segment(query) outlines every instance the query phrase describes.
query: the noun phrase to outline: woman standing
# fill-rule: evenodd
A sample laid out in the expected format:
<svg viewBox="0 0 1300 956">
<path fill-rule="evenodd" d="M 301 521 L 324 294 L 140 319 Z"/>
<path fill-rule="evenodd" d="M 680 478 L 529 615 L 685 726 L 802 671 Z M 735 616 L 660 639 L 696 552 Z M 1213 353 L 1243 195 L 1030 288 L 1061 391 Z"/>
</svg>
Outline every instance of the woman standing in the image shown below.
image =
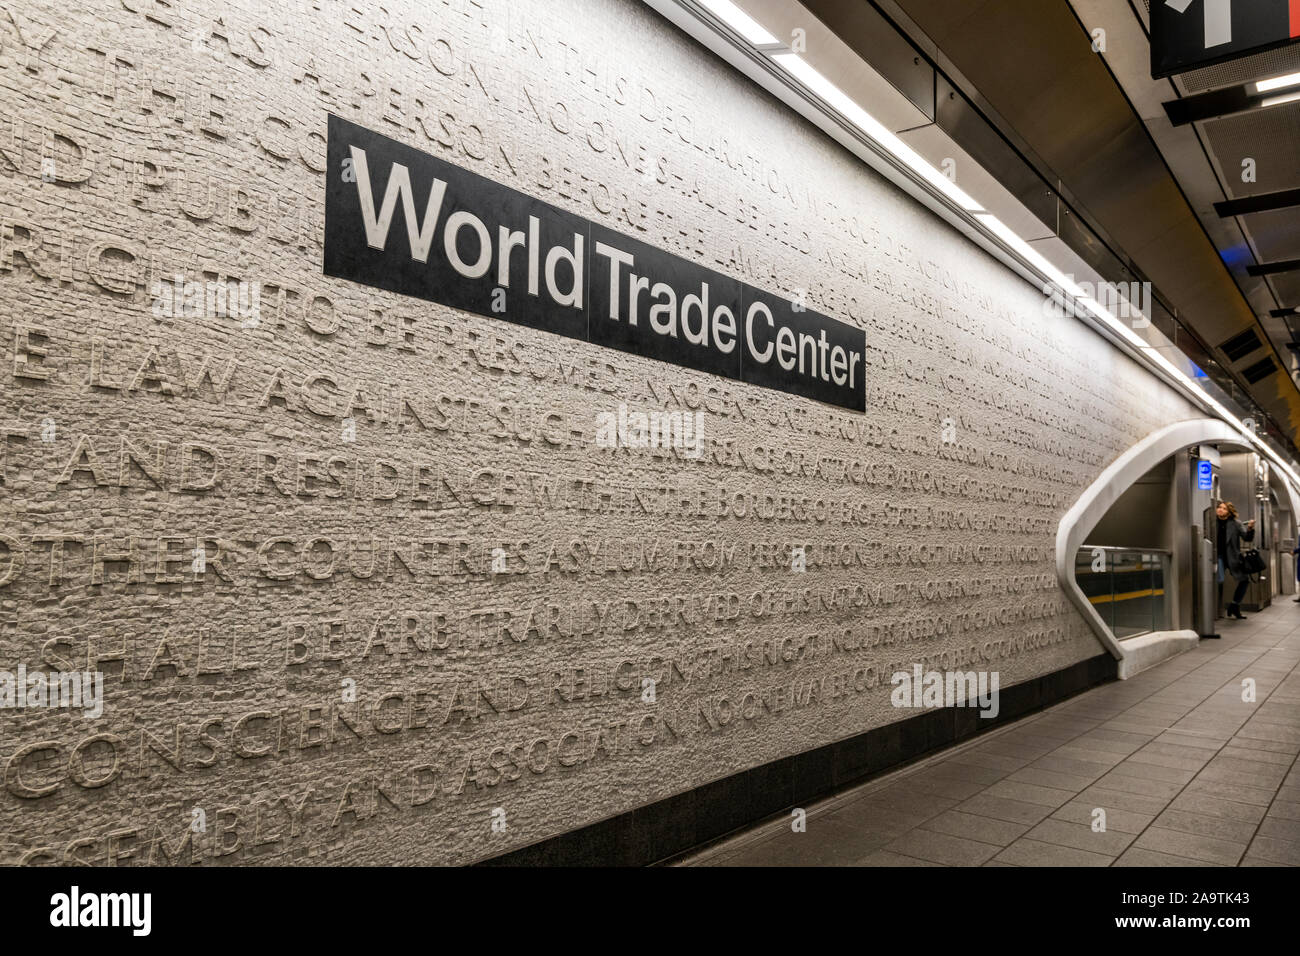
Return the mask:
<svg viewBox="0 0 1300 956">
<path fill-rule="evenodd" d="M 1232 502 L 1222 501 L 1216 506 L 1219 565 L 1218 573 L 1221 600 L 1225 568 L 1237 582 L 1232 600 L 1227 606 L 1227 617 L 1245 619 L 1240 609 L 1240 603 L 1248 588 L 1249 577 L 1240 560 L 1241 541 L 1249 542 L 1253 540 L 1255 520 L 1250 520 L 1244 527 L 1237 519 L 1237 512 Z"/>
</svg>

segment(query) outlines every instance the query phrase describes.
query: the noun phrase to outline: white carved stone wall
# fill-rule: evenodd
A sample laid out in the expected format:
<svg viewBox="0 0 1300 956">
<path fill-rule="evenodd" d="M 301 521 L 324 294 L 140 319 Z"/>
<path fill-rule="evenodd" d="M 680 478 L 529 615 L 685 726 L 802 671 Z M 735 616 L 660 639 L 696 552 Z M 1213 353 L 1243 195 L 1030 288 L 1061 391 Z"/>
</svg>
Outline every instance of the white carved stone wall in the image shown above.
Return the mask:
<svg viewBox="0 0 1300 956">
<path fill-rule="evenodd" d="M 1046 317 L 1038 293 L 632 0 L 198 2 L 1 0 L 0 74 L 0 671 L 102 671 L 104 711 L 0 709 L 0 862 L 461 863 L 486 858 L 767 762 L 915 715 L 889 704 L 889 674 L 912 667 L 996 670 L 1007 687 L 1104 651 L 1056 585 L 1052 552 L 1059 518 L 1106 464 L 1149 432 L 1194 414 L 1185 402 L 1073 320 Z M 324 132 L 329 111 L 757 287 L 807 298 L 810 308 L 867 330 L 867 411 L 865 416 L 322 276 Z M 597 447 L 597 415 L 628 409 L 702 412 L 705 454 Z M 243 291 L 243 309 L 167 310 L 176 275 Z M 807 571 L 791 570 L 797 546 L 807 547 Z"/>
</svg>

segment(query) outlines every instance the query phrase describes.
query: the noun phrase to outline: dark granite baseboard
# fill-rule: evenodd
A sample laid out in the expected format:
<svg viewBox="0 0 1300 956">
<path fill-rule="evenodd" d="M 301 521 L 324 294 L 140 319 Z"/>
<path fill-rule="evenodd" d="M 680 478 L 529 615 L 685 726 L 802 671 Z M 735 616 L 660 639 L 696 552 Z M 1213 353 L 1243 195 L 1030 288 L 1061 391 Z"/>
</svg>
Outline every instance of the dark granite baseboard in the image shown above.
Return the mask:
<svg viewBox="0 0 1300 956">
<path fill-rule="evenodd" d="M 1058 702 L 1116 677 L 1116 660 L 1106 653 L 1041 677 L 999 690 L 1000 708 L 997 718 L 981 718 L 975 708 L 938 708 L 838 742 L 765 764 L 579 829 L 479 862 L 478 866 L 640 866 L 667 860 L 796 806 L 803 805 Z"/>
</svg>

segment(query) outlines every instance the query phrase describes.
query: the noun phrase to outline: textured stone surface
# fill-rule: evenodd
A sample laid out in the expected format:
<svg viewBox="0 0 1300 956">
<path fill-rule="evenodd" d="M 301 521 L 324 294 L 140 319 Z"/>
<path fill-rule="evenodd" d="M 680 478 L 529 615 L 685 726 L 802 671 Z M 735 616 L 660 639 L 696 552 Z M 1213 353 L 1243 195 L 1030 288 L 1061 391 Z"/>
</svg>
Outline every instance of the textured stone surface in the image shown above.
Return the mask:
<svg viewBox="0 0 1300 956">
<path fill-rule="evenodd" d="M 887 678 L 897 667 L 996 669 L 1007 686 L 1096 655 L 1098 644 L 1054 584 L 1052 550 L 1059 516 L 1107 462 L 1157 426 L 1192 415 L 1187 404 L 1074 321 L 1044 316 L 1040 295 L 635 2 L 230 3 L 36 0 L 0 13 L 0 376 L 0 670 L 97 668 L 105 674 L 105 713 L 0 710 L 0 862 L 447 863 L 477 860 L 895 720 Z M 330 111 L 596 221 L 776 293 L 806 292 L 811 308 L 867 330 L 867 413 L 862 416 L 321 276 L 325 124 Z M 705 454 L 597 447 L 597 416 L 619 407 L 701 411 Z M 242 284 L 244 309 L 167 315 L 175 278 Z M 795 546 L 807 547 L 807 572 L 791 570 Z"/>
<path fill-rule="evenodd" d="M 794 834 L 788 820 L 767 821 L 707 847 L 681 861 L 692 865 L 767 866 L 813 861 L 844 865 L 984 864 L 1164 866 L 1291 865 L 1300 860 L 1300 823 L 1283 798 L 1300 776 L 1293 764 L 1300 747 L 1299 674 L 1296 664 L 1300 632 L 1291 609 L 1276 605 L 1225 628 L 1222 641 L 1207 641 L 1175 660 L 1165 660 L 1129 680 L 1103 685 L 1016 724 L 805 807 L 805 830 Z M 1073 741 L 1103 736 L 1128 737 L 1137 718 L 1148 724 L 1142 745 L 1120 764 L 1136 776 L 1175 768 L 1184 787 L 1163 797 L 1133 795 L 1088 784 L 1105 765 L 1087 765 L 1068 756 Z M 1055 741 L 1056 746 L 1023 769 L 1007 773 L 987 770 L 964 758 L 1007 749 L 1006 742 L 1031 737 Z M 1000 791 L 1004 782 L 1037 779 L 1069 790 L 1072 798 L 1061 806 L 1030 794 L 1018 799 Z M 1196 792 L 1201 782 L 1231 780 L 1271 797 L 1257 806 Z M 1199 723 L 1208 712 L 1226 723 L 1229 739 L 1180 736 L 1174 730 Z M 1262 732 L 1285 751 L 1254 750 Z M 1242 683 L 1247 676 L 1255 681 L 1257 694 L 1243 701 Z M 969 797 L 943 813 L 941 798 Z M 1160 762 L 1164 759 L 1191 761 L 1185 771 Z M 897 805 L 908 808 L 904 818 L 889 810 Z"/>
</svg>

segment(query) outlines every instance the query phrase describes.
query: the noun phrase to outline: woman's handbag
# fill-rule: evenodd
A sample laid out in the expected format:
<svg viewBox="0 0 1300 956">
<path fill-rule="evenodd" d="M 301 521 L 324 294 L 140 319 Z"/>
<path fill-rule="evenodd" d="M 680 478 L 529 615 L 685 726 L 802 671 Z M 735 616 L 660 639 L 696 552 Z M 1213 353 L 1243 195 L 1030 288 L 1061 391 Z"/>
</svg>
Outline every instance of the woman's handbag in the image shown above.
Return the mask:
<svg viewBox="0 0 1300 956">
<path fill-rule="evenodd" d="M 1239 551 L 1239 558 L 1242 569 L 1246 574 L 1254 574 L 1261 573 L 1266 570 L 1267 565 L 1257 549 L 1251 548 Z"/>
</svg>

